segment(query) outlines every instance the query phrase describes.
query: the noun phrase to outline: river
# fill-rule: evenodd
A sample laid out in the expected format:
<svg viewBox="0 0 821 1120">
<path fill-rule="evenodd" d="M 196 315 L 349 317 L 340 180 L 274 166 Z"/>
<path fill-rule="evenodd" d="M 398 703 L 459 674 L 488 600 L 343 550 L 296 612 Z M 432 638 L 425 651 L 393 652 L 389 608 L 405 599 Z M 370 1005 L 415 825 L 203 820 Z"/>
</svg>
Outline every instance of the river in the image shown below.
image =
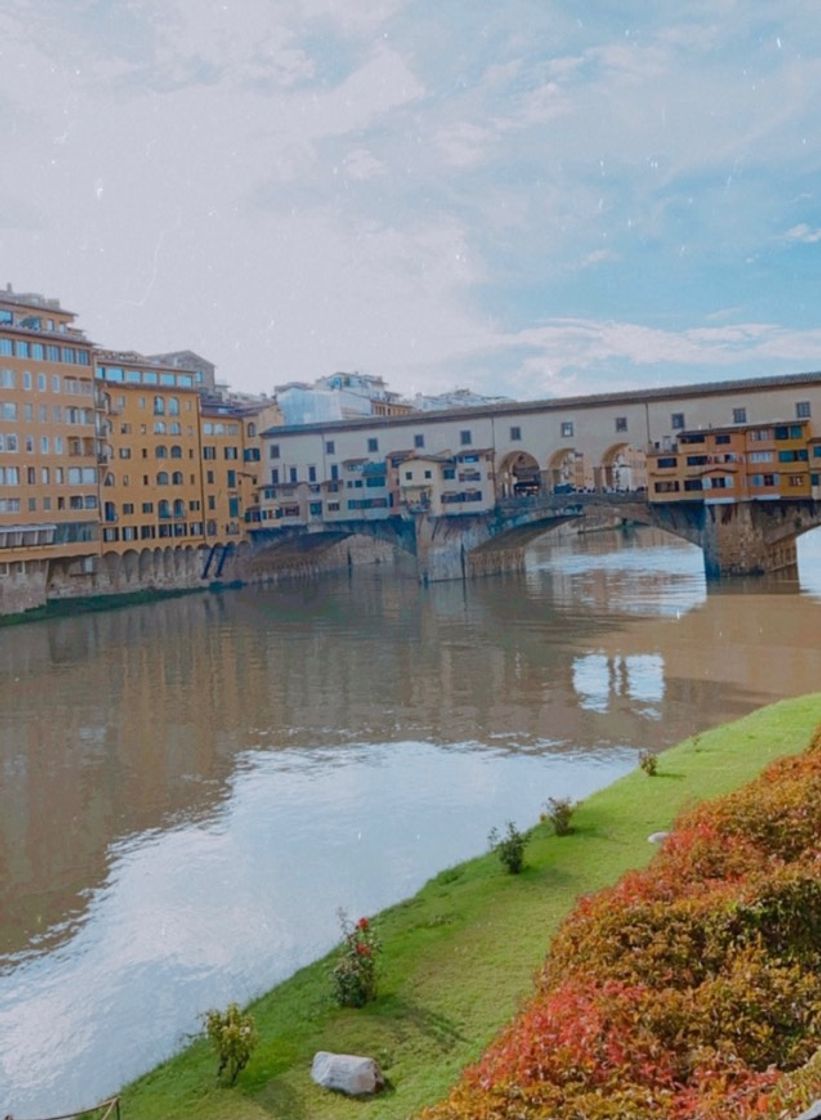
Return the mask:
<svg viewBox="0 0 821 1120">
<path fill-rule="evenodd" d="M 590 534 L 532 548 L 525 574 L 420 588 L 389 565 L 268 590 L 241 589 L 0 630 L 0 1112 L 29 1118 L 94 1103 L 184 1044 L 206 1008 L 252 997 L 328 949 L 337 938 L 337 908 L 357 917 L 405 897 L 436 871 L 484 849 L 492 825 L 532 823 L 548 796 L 582 797 L 635 766 L 639 749 L 660 748 L 773 700 L 821 688 L 821 540 L 810 534 L 800 542 L 801 582 L 750 581 L 706 587 L 698 550 L 650 530 Z"/>
</svg>

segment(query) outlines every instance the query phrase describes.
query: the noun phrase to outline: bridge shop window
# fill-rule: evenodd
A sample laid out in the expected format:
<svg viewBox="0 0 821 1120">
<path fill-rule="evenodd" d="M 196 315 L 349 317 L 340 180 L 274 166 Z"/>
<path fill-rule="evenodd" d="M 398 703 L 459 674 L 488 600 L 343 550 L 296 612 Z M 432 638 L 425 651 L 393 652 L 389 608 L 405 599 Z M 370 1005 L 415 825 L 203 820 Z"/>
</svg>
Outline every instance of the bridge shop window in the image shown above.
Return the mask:
<svg viewBox="0 0 821 1120">
<path fill-rule="evenodd" d="M 747 424 L 747 411 L 745 407 L 733 408 L 733 424 Z"/>
<path fill-rule="evenodd" d="M 796 403 L 796 418 L 800 419 L 805 418 L 811 418 L 811 402 L 807 401 L 800 401 Z"/>
<path fill-rule="evenodd" d="M 280 448 L 278 444 L 271 444 L 269 447 L 269 459 L 280 459 Z"/>
<path fill-rule="evenodd" d="M 671 416 L 671 426 L 672 430 L 682 430 L 685 426 L 685 417 L 684 413 L 673 413 Z"/>
<path fill-rule="evenodd" d="M 472 434 L 470 430 L 461 430 L 460 433 L 460 445 L 465 446 L 472 444 Z"/>
<path fill-rule="evenodd" d="M 572 438 L 574 435 L 574 423 L 571 421 L 565 421 L 561 423 L 561 438 Z"/>
<path fill-rule="evenodd" d="M 325 453 L 328 455 L 335 455 L 335 441 L 331 440 L 327 440 L 325 443 Z"/>
<path fill-rule="evenodd" d="M 378 452 L 378 439 L 374 437 L 370 437 L 367 441 L 367 449 L 369 453 Z"/>
<path fill-rule="evenodd" d="M 510 430 L 510 441 L 521 441 L 521 426 L 513 426 Z"/>
<path fill-rule="evenodd" d="M 418 449 L 422 449 L 425 445 L 425 439 L 424 434 L 414 434 L 414 447 Z"/>
<path fill-rule="evenodd" d="M 628 429 L 628 421 L 627 417 L 621 416 L 615 418 L 615 428 L 616 432 L 626 432 Z"/>
</svg>

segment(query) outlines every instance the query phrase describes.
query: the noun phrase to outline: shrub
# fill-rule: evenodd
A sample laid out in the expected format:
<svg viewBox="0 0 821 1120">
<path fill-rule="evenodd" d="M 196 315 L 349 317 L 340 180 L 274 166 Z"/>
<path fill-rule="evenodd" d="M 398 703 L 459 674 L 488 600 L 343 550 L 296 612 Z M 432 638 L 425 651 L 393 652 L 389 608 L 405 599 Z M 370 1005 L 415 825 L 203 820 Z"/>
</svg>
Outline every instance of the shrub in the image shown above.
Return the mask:
<svg viewBox="0 0 821 1120">
<path fill-rule="evenodd" d="M 258 1035 L 253 1017 L 249 1014 L 243 1014 L 236 1003 L 230 1003 L 225 1011 L 211 1010 L 204 1014 L 206 1033 L 219 1059 L 219 1063 L 217 1075 L 218 1079 L 227 1071 L 230 1086 L 235 1083 L 240 1072 L 245 1068 L 258 1042 Z"/>
<path fill-rule="evenodd" d="M 642 770 L 650 777 L 655 776 L 657 772 L 658 762 L 657 757 L 653 752 L 647 751 L 642 751 L 639 756 L 639 764 Z"/>
<path fill-rule="evenodd" d="M 491 850 L 496 852 L 502 864 L 510 874 L 518 874 L 522 869 L 524 862 L 524 853 L 527 840 L 526 836 L 519 831 L 513 823 L 509 821 L 505 833 L 501 836 L 497 828 L 493 828 L 489 834 L 488 841 Z"/>
<path fill-rule="evenodd" d="M 338 1006 L 358 1008 L 373 1000 L 377 993 L 377 959 L 382 949 L 381 942 L 368 918 L 362 917 L 354 924 L 349 921 L 344 911 L 340 910 L 338 915 L 343 935 L 342 944 L 336 961 L 331 971 L 333 996 Z"/>
<path fill-rule="evenodd" d="M 613 887 L 580 901 L 557 935 L 533 996 L 475 1066 L 468 1068 L 445 1102 L 424 1114 L 430 1120 L 588 1120 L 648 1120 L 784 1119 L 793 1105 L 806 1104 L 818 1083 L 818 1025 L 821 1020 L 821 923 L 817 807 L 821 800 L 821 734 L 803 756 L 778 761 L 744 789 L 684 815 L 648 869 L 628 873 Z"/>
<path fill-rule="evenodd" d="M 550 797 L 546 803 L 544 817 L 552 823 L 556 836 L 569 835 L 573 830 L 570 823 L 577 806 L 570 798 L 556 798 Z"/>
</svg>

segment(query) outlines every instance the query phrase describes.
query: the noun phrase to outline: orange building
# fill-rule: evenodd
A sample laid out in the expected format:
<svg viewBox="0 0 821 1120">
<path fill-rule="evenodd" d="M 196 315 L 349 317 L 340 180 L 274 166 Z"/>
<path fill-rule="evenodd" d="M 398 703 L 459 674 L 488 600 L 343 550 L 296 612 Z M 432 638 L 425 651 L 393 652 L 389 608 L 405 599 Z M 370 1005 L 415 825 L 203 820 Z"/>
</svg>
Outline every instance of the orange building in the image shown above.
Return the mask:
<svg viewBox="0 0 821 1120">
<path fill-rule="evenodd" d="M 709 504 L 729 504 L 741 501 L 818 497 L 821 490 L 821 439 L 813 437 L 810 419 L 797 419 L 789 422 L 775 421 L 763 424 L 738 425 L 682 431 L 676 442 L 664 449 L 655 448 L 647 453 L 648 496 L 651 502 L 705 502 Z"/>
<path fill-rule="evenodd" d="M 201 546 L 204 542 L 200 453 L 199 398 L 191 374 L 172 368 L 163 368 L 132 352 L 97 351 L 95 372 L 105 408 L 103 456 L 105 460 L 100 489 L 102 555 L 174 545 Z"/>
<path fill-rule="evenodd" d="M 92 343 L 72 325 L 76 315 L 60 307 L 59 302 L 34 293 L 18 294 L 8 288 L 0 293 L 0 578 L 0 611 L 33 606 L 49 581 L 49 563 L 57 559 L 73 561 L 73 570 L 84 571 L 98 550 L 98 417 L 93 378 Z"/>
</svg>

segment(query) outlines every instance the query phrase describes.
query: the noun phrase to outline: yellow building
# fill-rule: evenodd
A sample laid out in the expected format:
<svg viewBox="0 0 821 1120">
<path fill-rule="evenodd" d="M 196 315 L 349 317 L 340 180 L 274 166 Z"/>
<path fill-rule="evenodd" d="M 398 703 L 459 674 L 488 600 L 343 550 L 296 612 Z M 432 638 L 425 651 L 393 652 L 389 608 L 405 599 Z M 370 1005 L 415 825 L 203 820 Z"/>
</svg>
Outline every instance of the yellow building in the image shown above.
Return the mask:
<svg viewBox="0 0 821 1120">
<path fill-rule="evenodd" d="M 199 416 L 199 395 L 193 385 L 193 376 L 177 369 L 163 368 L 132 352 L 99 351 L 96 355 L 96 376 L 104 407 L 104 465 L 100 489 L 102 555 L 171 546 L 199 546 L 204 543 Z"/>
<path fill-rule="evenodd" d="M 52 561 L 67 561 L 66 571 L 85 572 L 98 550 L 98 431 L 92 364 L 92 344 L 73 324 L 76 315 L 60 307 L 59 302 L 34 293 L 20 294 L 7 290 L 0 292 L 0 612 L 26 609 L 43 601 Z"/>
</svg>

